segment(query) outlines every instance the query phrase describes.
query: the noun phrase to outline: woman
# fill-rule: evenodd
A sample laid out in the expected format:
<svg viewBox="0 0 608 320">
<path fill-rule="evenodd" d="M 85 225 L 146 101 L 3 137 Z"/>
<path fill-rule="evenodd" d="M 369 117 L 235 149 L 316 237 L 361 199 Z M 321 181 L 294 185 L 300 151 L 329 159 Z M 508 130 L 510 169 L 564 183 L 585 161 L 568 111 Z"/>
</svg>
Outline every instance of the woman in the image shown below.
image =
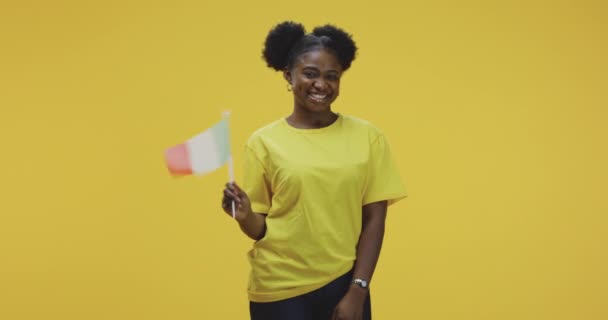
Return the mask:
<svg viewBox="0 0 608 320">
<path fill-rule="evenodd" d="M 222 201 L 223 210 L 230 215 L 233 200 L 236 205 L 236 220 L 244 233 L 256 241 L 248 255 L 252 269 L 248 288 L 251 320 L 371 319 L 369 284 L 378 259 L 383 237 L 387 206 L 406 196 L 383 133 L 368 122 L 332 111 L 331 104 L 338 97 L 341 77 L 355 58 L 356 46 L 350 35 L 338 28 L 330 25 L 315 28 L 312 33 L 306 34 L 303 25 L 292 22 L 283 22 L 272 29 L 266 39 L 263 54 L 268 66 L 282 73 L 294 98 L 293 113 L 258 130 L 247 141 L 245 151 L 245 172 L 243 188 L 234 183 L 227 183 Z"/>
</svg>

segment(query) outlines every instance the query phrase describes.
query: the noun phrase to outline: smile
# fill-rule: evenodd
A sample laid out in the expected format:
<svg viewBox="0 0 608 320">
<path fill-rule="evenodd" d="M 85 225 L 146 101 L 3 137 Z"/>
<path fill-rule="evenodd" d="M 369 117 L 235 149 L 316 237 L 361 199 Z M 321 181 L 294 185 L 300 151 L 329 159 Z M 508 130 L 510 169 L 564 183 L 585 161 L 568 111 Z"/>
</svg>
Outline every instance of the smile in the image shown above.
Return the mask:
<svg viewBox="0 0 608 320">
<path fill-rule="evenodd" d="M 310 99 L 316 102 L 324 102 L 330 96 L 327 94 L 321 94 L 316 93 L 312 94 L 309 94 Z"/>
</svg>

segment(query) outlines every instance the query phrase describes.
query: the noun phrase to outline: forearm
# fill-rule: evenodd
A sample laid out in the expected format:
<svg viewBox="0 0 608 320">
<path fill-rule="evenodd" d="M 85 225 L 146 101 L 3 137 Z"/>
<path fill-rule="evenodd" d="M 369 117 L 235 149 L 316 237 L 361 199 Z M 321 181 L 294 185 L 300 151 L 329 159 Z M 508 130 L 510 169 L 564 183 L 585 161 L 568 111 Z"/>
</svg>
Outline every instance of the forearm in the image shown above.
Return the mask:
<svg viewBox="0 0 608 320">
<path fill-rule="evenodd" d="M 354 269 L 353 278 L 360 278 L 370 282 L 379 258 L 383 240 L 385 228 L 385 223 L 387 207 L 386 201 L 369 204 L 363 207 L 363 218 L 362 229 L 357 249 L 357 257 Z"/>
<path fill-rule="evenodd" d="M 362 211 L 363 216 L 362 229 L 357 247 L 357 255 L 352 277 L 366 280 L 370 282 L 380 254 L 384 234 L 387 205 L 387 201 L 380 201 L 363 206 Z M 347 292 L 335 309 L 333 314 L 332 319 L 360 319 L 364 308 L 364 304 L 369 295 L 369 289 L 354 284 L 349 287 Z"/>
<path fill-rule="evenodd" d="M 266 225 L 265 218 L 266 220 L 266 215 L 254 212 L 250 212 L 245 218 L 241 220 L 237 219 L 239 226 L 243 232 L 250 238 L 254 240 L 260 240 L 264 236 L 266 229 Z"/>
</svg>

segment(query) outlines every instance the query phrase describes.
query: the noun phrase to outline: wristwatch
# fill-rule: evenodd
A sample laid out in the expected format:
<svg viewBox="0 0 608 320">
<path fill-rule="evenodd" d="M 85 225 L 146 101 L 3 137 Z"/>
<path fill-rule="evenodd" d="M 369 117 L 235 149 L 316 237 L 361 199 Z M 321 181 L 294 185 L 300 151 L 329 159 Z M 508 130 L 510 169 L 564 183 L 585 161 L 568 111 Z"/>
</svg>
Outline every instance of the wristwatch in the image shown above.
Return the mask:
<svg viewBox="0 0 608 320">
<path fill-rule="evenodd" d="M 357 278 L 355 279 L 353 279 L 351 283 L 357 285 L 362 288 L 366 289 L 368 288 L 368 284 L 366 280 Z"/>
</svg>

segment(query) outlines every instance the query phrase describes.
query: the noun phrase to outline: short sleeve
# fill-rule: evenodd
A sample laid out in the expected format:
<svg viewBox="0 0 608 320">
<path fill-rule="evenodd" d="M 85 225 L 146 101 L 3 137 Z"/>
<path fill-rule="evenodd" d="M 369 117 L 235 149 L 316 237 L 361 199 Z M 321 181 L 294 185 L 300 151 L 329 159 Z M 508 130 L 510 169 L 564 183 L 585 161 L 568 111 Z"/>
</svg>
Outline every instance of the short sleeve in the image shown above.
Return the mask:
<svg viewBox="0 0 608 320">
<path fill-rule="evenodd" d="M 269 180 L 263 165 L 257 156 L 255 152 L 250 146 L 246 146 L 245 149 L 244 178 L 243 189 L 250 198 L 252 209 L 254 212 L 267 214 L 271 205 L 271 196 Z"/>
<path fill-rule="evenodd" d="M 369 162 L 367 168 L 366 183 L 363 196 L 363 205 L 380 201 L 387 200 L 390 205 L 408 196 L 401 179 L 386 139 L 381 133 L 370 146 Z"/>
</svg>

